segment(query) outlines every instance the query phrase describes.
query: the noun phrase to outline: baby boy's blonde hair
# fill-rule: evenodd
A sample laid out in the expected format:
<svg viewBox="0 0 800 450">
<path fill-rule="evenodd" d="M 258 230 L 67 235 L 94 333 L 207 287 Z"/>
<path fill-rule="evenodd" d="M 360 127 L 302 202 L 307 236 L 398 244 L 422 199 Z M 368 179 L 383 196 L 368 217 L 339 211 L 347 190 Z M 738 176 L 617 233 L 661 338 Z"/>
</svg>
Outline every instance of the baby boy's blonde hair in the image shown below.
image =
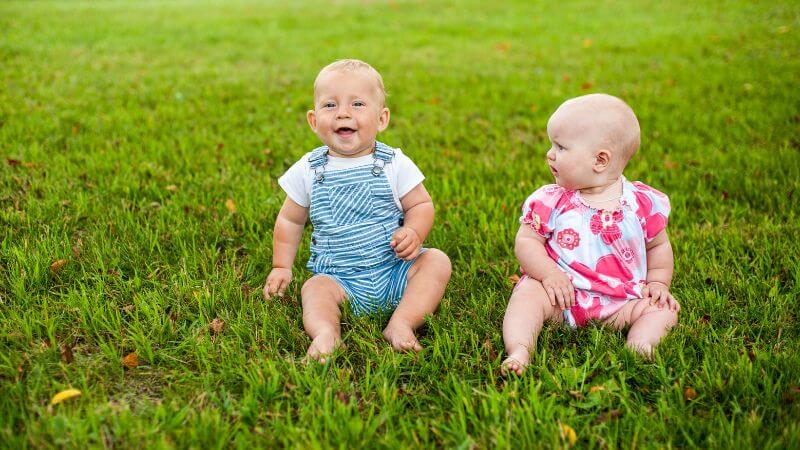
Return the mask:
<svg viewBox="0 0 800 450">
<path fill-rule="evenodd" d="M 374 78 L 378 95 L 381 102 L 381 106 L 385 105 L 386 94 L 382 78 L 379 72 L 366 62 L 356 59 L 341 59 L 333 62 L 321 69 L 314 82 L 314 92 L 315 98 L 317 93 L 317 85 L 321 76 L 329 72 L 345 72 L 364 71 Z"/>
</svg>

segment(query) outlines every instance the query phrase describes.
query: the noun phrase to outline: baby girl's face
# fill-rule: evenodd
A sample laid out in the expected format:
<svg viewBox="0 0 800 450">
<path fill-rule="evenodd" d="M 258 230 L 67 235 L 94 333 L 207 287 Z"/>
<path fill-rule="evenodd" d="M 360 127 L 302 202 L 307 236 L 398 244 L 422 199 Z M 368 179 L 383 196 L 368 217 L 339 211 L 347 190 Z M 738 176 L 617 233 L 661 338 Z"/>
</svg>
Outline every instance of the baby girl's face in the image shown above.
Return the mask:
<svg viewBox="0 0 800 450">
<path fill-rule="evenodd" d="M 367 71 L 332 71 L 321 75 L 317 82 L 314 110 L 308 111 L 307 118 L 310 126 L 324 144 L 328 146 L 331 156 L 356 157 L 369 154 L 374 147 L 376 135 L 387 127 L 389 119 L 389 110 L 385 107 L 378 91 L 376 80 Z"/>
<path fill-rule="evenodd" d="M 549 167 L 558 185 L 571 190 L 581 189 L 593 186 L 597 180 L 598 174 L 593 170 L 596 160 L 595 151 L 599 148 L 598 144 L 603 138 L 600 128 L 593 123 L 592 118 L 585 109 L 561 106 L 551 117 L 548 123 L 547 129 L 551 144 L 546 156 Z"/>
</svg>

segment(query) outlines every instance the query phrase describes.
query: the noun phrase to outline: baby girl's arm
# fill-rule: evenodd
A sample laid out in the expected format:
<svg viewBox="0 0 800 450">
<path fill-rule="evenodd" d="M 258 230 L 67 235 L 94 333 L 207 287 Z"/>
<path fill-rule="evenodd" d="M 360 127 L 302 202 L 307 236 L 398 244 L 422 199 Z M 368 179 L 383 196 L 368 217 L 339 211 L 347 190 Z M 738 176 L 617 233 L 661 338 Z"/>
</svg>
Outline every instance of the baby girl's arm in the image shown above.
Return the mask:
<svg viewBox="0 0 800 450">
<path fill-rule="evenodd" d="M 515 241 L 515 253 L 522 269 L 528 276 L 541 281 L 550 301 L 551 305 L 560 307 L 562 310 L 570 308 L 575 304 L 575 297 L 574 288 L 568 277 L 549 256 L 545 249 L 545 238 L 536 232 L 527 224 L 522 224 L 519 229 Z"/>
<path fill-rule="evenodd" d="M 273 238 L 273 268 L 268 276 L 264 291 L 264 297 L 268 298 L 272 295 L 282 296 L 291 279 L 291 270 L 308 216 L 308 209 L 298 204 L 287 197 L 279 213 L 275 223 Z"/>
<path fill-rule="evenodd" d="M 647 275 L 646 279 L 647 283 L 643 291 L 643 297 L 650 300 L 651 303 L 656 303 L 660 305 L 667 304 L 671 309 L 676 311 L 681 308 L 669 291 L 671 283 L 674 267 L 674 262 L 673 251 L 666 230 L 663 230 L 647 244 Z"/>
<path fill-rule="evenodd" d="M 390 243 L 399 258 L 406 260 L 411 260 L 417 257 L 423 242 L 432 228 L 434 217 L 434 207 L 431 198 L 422 182 L 400 199 L 405 216 L 404 225 L 396 231 Z"/>
</svg>

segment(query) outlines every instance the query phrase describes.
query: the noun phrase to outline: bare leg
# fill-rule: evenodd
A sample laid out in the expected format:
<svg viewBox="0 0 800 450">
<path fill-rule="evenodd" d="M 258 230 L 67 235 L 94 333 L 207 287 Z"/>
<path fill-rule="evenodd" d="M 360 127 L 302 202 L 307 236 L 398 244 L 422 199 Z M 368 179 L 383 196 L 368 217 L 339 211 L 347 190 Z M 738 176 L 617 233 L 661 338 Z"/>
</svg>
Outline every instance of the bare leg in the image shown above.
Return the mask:
<svg viewBox="0 0 800 450">
<path fill-rule="evenodd" d="M 311 337 L 312 342 L 307 351 L 308 356 L 325 364 L 326 358 L 341 342 L 340 319 L 340 311 L 339 307 L 345 297 L 344 289 L 330 277 L 319 275 L 315 275 L 304 284 L 301 291 L 303 315 L 303 322 L 306 333 Z"/>
<path fill-rule="evenodd" d="M 551 305 L 546 292 L 538 280 L 526 277 L 514 291 L 509 301 L 503 323 L 503 335 L 506 351 L 509 356 L 501 365 L 501 372 L 504 376 L 511 372 L 521 375 L 530 362 L 530 353 L 535 347 L 537 339 L 545 320 L 550 320 L 558 322 L 564 321 L 560 309 Z"/>
<path fill-rule="evenodd" d="M 399 304 L 383 332 L 385 338 L 396 351 L 420 351 L 422 347 L 415 335 L 415 330 L 423 324 L 425 316 L 434 312 L 440 303 L 451 274 L 451 263 L 446 254 L 436 249 L 429 249 L 419 256 L 408 272 L 407 276 L 408 284 Z"/>
<path fill-rule="evenodd" d="M 678 310 L 670 310 L 668 306 L 659 307 L 658 305 L 651 305 L 647 300 L 637 300 L 626 303 L 620 311 L 603 322 L 619 330 L 630 323 L 631 327 L 628 333 L 626 346 L 648 358 L 652 356 L 652 350 L 677 322 Z"/>
</svg>

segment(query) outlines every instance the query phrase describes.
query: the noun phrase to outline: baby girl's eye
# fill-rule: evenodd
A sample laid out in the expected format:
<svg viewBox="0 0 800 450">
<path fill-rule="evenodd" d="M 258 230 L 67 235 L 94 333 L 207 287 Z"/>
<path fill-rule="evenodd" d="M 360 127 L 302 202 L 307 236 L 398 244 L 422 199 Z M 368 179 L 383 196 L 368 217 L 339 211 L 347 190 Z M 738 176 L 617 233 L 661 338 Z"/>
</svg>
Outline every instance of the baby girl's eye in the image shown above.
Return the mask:
<svg viewBox="0 0 800 450">
<path fill-rule="evenodd" d="M 352 104 L 356 107 L 361 107 L 365 106 L 365 103 L 362 101 L 357 101 Z"/>
<path fill-rule="evenodd" d="M 323 104 L 323 108 L 331 108 L 335 107 L 335 103 L 331 102 L 327 102 Z"/>
</svg>

